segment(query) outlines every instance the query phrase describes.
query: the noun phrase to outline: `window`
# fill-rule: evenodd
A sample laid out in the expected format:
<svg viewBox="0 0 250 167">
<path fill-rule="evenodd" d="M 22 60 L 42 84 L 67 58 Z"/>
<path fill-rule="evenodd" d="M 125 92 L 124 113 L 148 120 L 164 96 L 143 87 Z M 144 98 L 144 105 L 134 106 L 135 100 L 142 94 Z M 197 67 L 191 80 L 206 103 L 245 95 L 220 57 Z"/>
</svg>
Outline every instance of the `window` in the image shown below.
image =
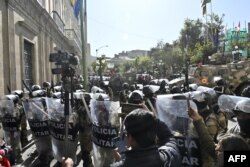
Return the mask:
<svg viewBox="0 0 250 167">
<path fill-rule="evenodd" d="M 201 71 L 200 74 L 200 76 L 209 76 L 209 72 L 207 71 Z"/>
<path fill-rule="evenodd" d="M 31 88 L 32 84 L 33 86 L 32 68 L 32 62 L 33 44 L 25 40 L 24 43 L 24 80 L 27 85 Z"/>
<path fill-rule="evenodd" d="M 218 71 L 218 75 L 223 75 L 228 74 L 228 70 L 226 69 L 219 69 Z"/>
</svg>

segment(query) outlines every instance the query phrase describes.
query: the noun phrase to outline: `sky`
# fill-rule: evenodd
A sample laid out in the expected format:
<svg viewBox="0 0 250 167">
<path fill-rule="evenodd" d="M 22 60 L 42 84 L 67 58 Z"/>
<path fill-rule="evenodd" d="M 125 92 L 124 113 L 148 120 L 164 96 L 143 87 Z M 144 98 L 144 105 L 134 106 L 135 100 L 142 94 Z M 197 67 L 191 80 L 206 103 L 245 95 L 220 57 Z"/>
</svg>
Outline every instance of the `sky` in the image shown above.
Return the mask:
<svg viewBox="0 0 250 167">
<path fill-rule="evenodd" d="M 91 56 L 100 56 L 104 54 L 109 57 L 114 57 L 114 54 L 117 54 L 123 51 L 129 51 L 138 49 L 143 50 L 150 50 L 151 48 L 156 46 L 159 41 L 171 43 L 180 37 L 180 31 L 183 27 L 185 19 L 203 19 L 204 23 L 206 18 L 202 16 L 201 0 L 87 0 L 87 40 L 91 47 Z M 237 26 L 240 21 L 241 28 L 245 28 L 246 23 L 250 22 L 250 0 L 211 0 L 212 3 L 207 4 L 207 10 L 210 14 L 212 6 L 212 12 L 219 15 L 225 14 L 224 20 L 224 24 L 228 29 Z M 99 51 L 96 53 L 96 48 Z"/>
</svg>

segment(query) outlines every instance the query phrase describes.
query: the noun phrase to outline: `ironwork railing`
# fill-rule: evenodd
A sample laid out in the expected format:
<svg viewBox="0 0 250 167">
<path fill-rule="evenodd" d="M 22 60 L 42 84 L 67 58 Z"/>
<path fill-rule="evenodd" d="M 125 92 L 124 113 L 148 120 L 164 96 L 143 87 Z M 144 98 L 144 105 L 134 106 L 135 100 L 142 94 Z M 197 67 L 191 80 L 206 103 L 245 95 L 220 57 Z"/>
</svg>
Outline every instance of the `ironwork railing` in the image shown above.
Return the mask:
<svg viewBox="0 0 250 167">
<path fill-rule="evenodd" d="M 55 22 L 56 23 L 58 27 L 61 32 L 64 32 L 64 27 L 65 25 L 63 21 L 57 11 L 52 11 L 52 17 Z"/>
</svg>

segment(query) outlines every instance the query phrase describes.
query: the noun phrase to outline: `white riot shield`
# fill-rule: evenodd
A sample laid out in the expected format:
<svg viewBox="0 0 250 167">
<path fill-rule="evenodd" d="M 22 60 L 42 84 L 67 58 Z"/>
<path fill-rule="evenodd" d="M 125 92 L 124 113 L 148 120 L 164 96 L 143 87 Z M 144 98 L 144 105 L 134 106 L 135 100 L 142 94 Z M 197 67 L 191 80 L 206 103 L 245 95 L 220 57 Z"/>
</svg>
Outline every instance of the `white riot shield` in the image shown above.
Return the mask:
<svg viewBox="0 0 250 167">
<path fill-rule="evenodd" d="M 250 113 L 250 106 L 247 104 L 250 104 L 250 98 L 238 96 L 226 95 L 221 95 L 218 99 L 218 103 L 220 110 L 226 112 L 233 113 L 233 109 L 234 110 L 237 104 L 238 111 L 239 110 L 240 110 L 247 113 Z M 238 103 L 240 102 L 245 102 L 243 103 Z"/>
<path fill-rule="evenodd" d="M 23 105 L 26 116 L 27 119 L 33 136 L 34 136 L 36 148 L 37 148 L 38 154 L 40 156 L 48 156 L 48 157 L 52 156 L 52 147 L 51 140 L 48 123 L 48 114 L 46 110 L 45 109 L 45 101 L 41 98 L 35 98 L 23 101 Z"/>
<path fill-rule="evenodd" d="M 217 95 L 216 91 L 212 88 L 211 88 L 204 86 L 199 86 L 197 89 L 197 91 L 202 91 L 200 92 L 208 93 L 208 94 L 212 96 L 210 97 L 216 97 Z"/>
<path fill-rule="evenodd" d="M 12 100 L 8 100 L 3 98 L 3 99 L 0 100 L 0 116 L 3 128 L 4 133 L 4 137 L 6 142 L 7 143 L 13 147 L 18 148 L 18 147 L 21 148 L 20 143 L 20 131 L 21 121 L 20 117 L 21 111 L 16 108 Z"/>
<path fill-rule="evenodd" d="M 182 96 L 179 94 L 177 95 L 158 95 L 156 101 L 156 106 L 158 114 L 159 119 L 167 124 L 169 128 L 173 131 L 177 132 L 179 133 L 174 133 L 176 138 L 178 147 L 182 156 L 182 167 L 198 167 L 202 165 L 200 154 L 200 146 L 199 142 L 198 137 L 194 137 L 192 134 L 188 134 L 193 130 L 189 129 L 193 127 L 191 125 L 192 121 L 189 118 L 187 111 L 188 109 L 187 99 L 183 98 L 177 99 L 173 99 L 173 96 Z M 197 108 L 195 104 L 192 100 L 189 100 L 191 108 L 192 107 L 197 112 Z"/>
<path fill-rule="evenodd" d="M 105 100 L 110 100 L 110 98 L 108 94 L 102 93 L 89 93 L 91 97 L 91 99 L 93 99 L 97 100 L 101 98 Z"/>
<path fill-rule="evenodd" d="M 66 156 L 72 158 L 74 162 L 77 162 L 76 154 L 77 148 L 78 138 L 79 124 L 78 117 L 77 113 L 73 112 L 72 111 L 71 107 L 70 106 L 69 113 L 68 136 L 68 139 L 67 148 L 65 148 L 66 144 L 65 143 L 65 121 L 64 108 L 64 104 L 61 103 L 61 99 L 47 98 L 46 99 L 46 103 L 49 116 L 49 127 L 51 135 L 52 143 L 52 149 L 54 158 L 58 160 L 60 162 L 62 161 L 62 157 Z"/>
<path fill-rule="evenodd" d="M 118 136 L 118 134 L 120 126 L 119 115 L 118 115 L 121 111 L 120 104 L 119 102 L 107 101 L 99 101 L 92 99 L 90 104 L 91 112 L 91 117 L 93 125 L 92 124 L 93 142 L 93 151 L 94 161 L 95 167 L 101 167 L 108 166 L 112 163 L 114 162 L 113 151 L 115 147 L 115 146 L 112 139 Z"/>
</svg>

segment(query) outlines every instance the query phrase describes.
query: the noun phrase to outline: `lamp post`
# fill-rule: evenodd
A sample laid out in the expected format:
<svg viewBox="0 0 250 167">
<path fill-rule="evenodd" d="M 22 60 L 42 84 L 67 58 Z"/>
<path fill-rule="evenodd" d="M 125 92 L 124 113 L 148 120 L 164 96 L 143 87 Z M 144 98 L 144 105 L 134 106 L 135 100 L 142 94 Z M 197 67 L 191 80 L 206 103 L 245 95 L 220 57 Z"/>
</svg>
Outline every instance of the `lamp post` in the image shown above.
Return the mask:
<svg viewBox="0 0 250 167">
<path fill-rule="evenodd" d="M 108 47 L 108 45 L 104 45 L 96 49 L 96 57 L 98 57 L 98 51 L 103 48 Z"/>
</svg>

